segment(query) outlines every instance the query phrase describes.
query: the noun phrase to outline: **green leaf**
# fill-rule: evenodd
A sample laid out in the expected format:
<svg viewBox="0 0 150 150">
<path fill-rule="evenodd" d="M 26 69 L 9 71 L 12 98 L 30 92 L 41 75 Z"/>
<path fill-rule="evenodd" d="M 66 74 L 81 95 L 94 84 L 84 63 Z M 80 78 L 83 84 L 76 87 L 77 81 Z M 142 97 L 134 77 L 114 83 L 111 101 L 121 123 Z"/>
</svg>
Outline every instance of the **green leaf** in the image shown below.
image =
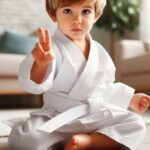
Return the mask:
<svg viewBox="0 0 150 150">
<path fill-rule="evenodd" d="M 108 31 L 113 31 L 119 34 L 125 34 L 123 33 L 127 30 L 133 30 L 138 26 L 139 22 L 140 11 L 142 2 L 141 0 L 107 0 L 107 5 L 104 10 L 103 14 L 98 20 L 96 23 L 96 26 L 106 29 Z"/>
</svg>

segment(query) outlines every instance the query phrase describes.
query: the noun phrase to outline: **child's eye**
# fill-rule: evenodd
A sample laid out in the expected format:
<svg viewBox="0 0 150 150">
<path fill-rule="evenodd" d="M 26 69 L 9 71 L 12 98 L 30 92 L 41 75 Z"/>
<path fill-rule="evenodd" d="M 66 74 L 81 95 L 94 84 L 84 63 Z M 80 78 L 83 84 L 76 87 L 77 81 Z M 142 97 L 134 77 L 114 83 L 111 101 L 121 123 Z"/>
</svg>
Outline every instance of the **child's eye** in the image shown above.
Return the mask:
<svg viewBox="0 0 150 150">
<path fill-rule="evenodd" d="M 65 10 L 64 8 L 63 13 L 67 14 L 71 14 L 72 12 L 72 10 L 68 8 L 66 9 Z"/>
<path fill-rule="evenodd" d="M 92 11 L 88 9 L 84 9 L 83 11 L 82 9 L 82 14 L 85 15 L 89 15 L 91 12 Z"/>
</svg>

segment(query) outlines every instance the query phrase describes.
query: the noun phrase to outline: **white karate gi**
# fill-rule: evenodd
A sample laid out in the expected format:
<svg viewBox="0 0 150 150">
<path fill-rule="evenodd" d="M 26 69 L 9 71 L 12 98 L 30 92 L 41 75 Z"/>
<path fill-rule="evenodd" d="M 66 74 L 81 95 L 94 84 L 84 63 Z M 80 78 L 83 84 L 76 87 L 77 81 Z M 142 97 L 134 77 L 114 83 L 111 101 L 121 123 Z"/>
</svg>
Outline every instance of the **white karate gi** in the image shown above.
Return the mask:
<svg viewBox="0 0 150 150">
<path fill-rule="evenodd" d="M 56 59 L 50 64 L 47 72 L 42 83 L 38 84 L 30 80 L 30 71 L 34 60 L 32 55 L 27 56 L 22 63 L 19 72 L 19 79 L 21 87 L 29 92 L 37 94 L 44 93 L 44 107 L 38 111 L 31 113 L 31 117 L 24 121 L 19 122 L 13 126 L 9 141 L 10 146 L 18 150 L 24 149 L 27 150 L 45 150 L 50 149 L 51 145 L 59 141 L 66 140 L 75 133 L 83 132 L 87 133 L 96 132 L 102 133 L 134 150 L 145 134 L 145 125 L 140 116 L 127 110 L 129 104 L 134 92 L 134 89 L 121 83 L 114 83 L 115 77 L 115 67 L 111 59 L 103 47 L 90 37 L 90 50 L 88 60 L 86 60 L 80 49 L 58 30 L 57 29 L 52 38 L 52 45 L 54 54 Z"/>
</svg>

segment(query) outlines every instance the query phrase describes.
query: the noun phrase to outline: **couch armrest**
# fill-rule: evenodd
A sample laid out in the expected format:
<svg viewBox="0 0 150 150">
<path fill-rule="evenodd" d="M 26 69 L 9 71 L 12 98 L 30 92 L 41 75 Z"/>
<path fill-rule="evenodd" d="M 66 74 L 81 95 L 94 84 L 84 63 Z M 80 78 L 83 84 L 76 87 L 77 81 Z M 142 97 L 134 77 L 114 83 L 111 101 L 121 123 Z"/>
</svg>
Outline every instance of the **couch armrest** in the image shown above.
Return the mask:
<svg viewBox="0 0 150 150">
<path fill-rule="evenodd" d="M 18 76 L 18 72 L 19 66 L 23 59 L 24 59 L 25 55 L 17 54 L 1 53 L 0 54 L 0 77 L 7 77 L 5 76 L 9 77 L 16 76 L 16 77 Z"/>
</svg>

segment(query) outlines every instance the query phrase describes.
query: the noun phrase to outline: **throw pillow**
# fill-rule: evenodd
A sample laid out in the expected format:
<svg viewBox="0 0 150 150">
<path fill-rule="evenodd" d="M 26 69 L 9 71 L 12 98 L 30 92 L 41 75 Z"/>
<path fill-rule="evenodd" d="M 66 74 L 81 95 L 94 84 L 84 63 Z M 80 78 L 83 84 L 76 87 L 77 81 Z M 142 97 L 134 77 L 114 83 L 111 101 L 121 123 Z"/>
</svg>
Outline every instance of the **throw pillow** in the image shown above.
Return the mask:
<svg viewBox="0 0 150 150">
<path fill-rule="evenodd" d="M 3 35 L 1 36 L 0 47 L 0 52 L 5 53 L 11 53 L 26 54 L 30 53 L 34 46 L 37 41 L 38 43 L 38 38 L 33 36 L 25 36 L 18 34 L 6 31 L 5 31 Z"/>
</svg>

